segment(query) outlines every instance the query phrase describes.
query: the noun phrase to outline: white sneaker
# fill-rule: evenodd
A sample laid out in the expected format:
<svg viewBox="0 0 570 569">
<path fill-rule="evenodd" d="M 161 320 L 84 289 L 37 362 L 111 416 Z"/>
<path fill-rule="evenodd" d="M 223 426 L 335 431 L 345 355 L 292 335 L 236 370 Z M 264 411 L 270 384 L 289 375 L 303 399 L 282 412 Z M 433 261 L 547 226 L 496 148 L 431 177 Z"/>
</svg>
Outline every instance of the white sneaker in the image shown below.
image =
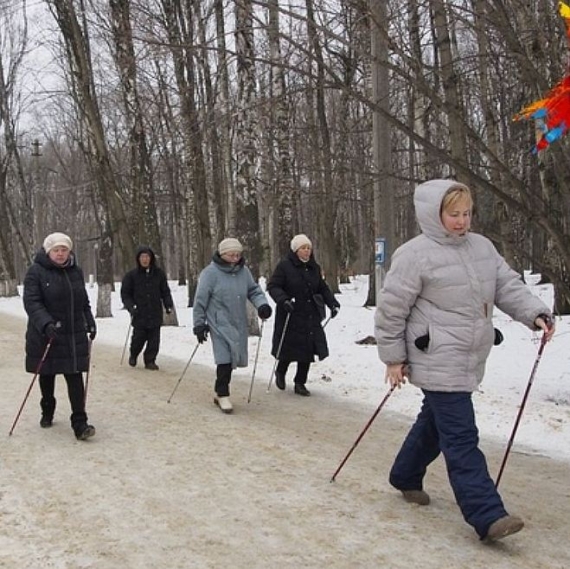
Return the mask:
<svg viewBox="0 0 570 569">
<path fill-rule="evenodd" d="M 220 396 L 216 395 L 214 398 L 214 403 L 220 408 L 222 412 L 229 414 L 233 412 L 233 407 L 231 402 L 229 396 Z"/>
</svg>

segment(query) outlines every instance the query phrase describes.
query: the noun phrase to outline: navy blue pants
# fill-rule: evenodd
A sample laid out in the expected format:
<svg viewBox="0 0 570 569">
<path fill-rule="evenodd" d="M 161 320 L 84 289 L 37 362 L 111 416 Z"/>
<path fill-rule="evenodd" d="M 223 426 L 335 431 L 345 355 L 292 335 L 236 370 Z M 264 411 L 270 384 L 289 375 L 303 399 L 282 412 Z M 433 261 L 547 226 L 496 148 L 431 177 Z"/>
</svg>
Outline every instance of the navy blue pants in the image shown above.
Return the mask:
<svg viewBox="0 0 570 569">
<path fill-rule="evenodd" d="M 424 396 L 422 407 L 396 458 L 390 473 L 390 483 L 399 490 L 423 490 L 423 480 L 428 466 L 441 452 L 446 462 L 448 475 L 456 500 L 467 523 L 473 526 L 480 538 L 486 537 L 490 524 L 507 514 L 501 499 L 488 472 L 485 456 L 478 447 L 478 430 L 476 426 L 471 393 L 463 392 L 439 392 L 423 390 Z"/>
</svg>

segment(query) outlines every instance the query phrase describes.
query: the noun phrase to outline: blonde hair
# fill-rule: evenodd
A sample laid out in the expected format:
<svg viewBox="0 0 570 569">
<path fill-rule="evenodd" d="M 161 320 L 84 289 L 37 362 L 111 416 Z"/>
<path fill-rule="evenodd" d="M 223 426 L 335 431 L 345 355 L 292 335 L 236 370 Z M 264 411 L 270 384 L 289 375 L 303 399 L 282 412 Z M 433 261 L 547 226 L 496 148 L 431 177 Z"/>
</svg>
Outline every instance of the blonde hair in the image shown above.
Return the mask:
<svg viewBox="0 0 570 569">
<path fill-rule="evenodd" d="M 442 200 L 441 204 L 440 213 L 451 208 L 461 201 L 466 200 L 469 204 L 469 208 L 472 209 L 473 207 L 473 200 L 470 189 L 467 186 L 459 185 L 450 188 L 445 194 Z"/>
</svg>

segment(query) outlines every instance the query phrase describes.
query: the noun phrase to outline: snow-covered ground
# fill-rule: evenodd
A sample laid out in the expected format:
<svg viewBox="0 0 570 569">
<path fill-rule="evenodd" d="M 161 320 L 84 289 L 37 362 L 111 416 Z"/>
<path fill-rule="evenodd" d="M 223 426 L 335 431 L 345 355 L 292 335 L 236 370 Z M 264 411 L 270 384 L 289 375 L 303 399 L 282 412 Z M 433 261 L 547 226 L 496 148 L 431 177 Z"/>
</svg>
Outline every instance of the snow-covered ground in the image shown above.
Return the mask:
<svg viewBox="0 0 570 569">
<path fill-rule="evenodd" d="M 367 294 L 368 280 L 367 276 L 356 276 L 349 285 L 341 285 L 341 293 L 338 297 L 341 307 L 338 317 L 328 322 L 326 329 L 331 356 L 322 362 L 317 362 L 311 367 L 308 386 L 317 395 L 325 391 L 335 397 L 366 404 L 373 409 L 388 390 L 384 382 L 384 366 L 378 359 L 376 345 L 357 345 L 357 341 L 373 334 L 374 310 L 362 307 Z M 561 317 L 556 320 L 557 331 L 553 340 L 545 348 L 514 443 L 555 458 L 570 459 L 570 317 Z M 493 348 L 488 361 L 486 375 L 479 392 L 474 398 L 481 435 L 507 442 L 537 354 L 540 336 L 496 310 L 495 326 L 501 330 L 505 338 L 501 345 Z M 179 359 L 182 370 L 196 344 L 192 331 L 191 309 L 187 307 L 187 290 L 171 280 L 170 285 L 175 301 L 180 327 L 163 327 L 160 354 Z M 120 283 L 112 297 L 113 318 L 98 319 L 99 334 L 96 342 L 124 347 L 128 326 L 128 314 L 122 307 L 119 296 Z M 273 322 L 273 317 L 264 325 L 252 397 L 264 398 L 275 361 L 270 354 Z M 420 390 L 408 385 L 391 397 L 386 407 L 414 418 L 419 408 L 421 397 Z M 538 279 L 535 275 L 526 275 L 532 292 L 552 308 L 553 300 L 552 285 L 535 285 Z M 0 311 L 24 317 L 21 297 L 0 299 Z M 214 367 L 210 343 L 197 349 L 193 363 Z M 250 363 L 254 360 L 260 338 L 252 337 L 250 341 Z M 235 376 L 250 381 L 253 365 L 246 369 L 237 371 Z M 97 285 L 88 289 L 94 308 L 96 304 Z"/>
<path fill-rule="evenodd" d="M 558 333 L 545 350 L 500 490 L 509 512 L 522 516 L 526 524 L 523 532 L 493 546 L 483 545 L 462 518 L 447 480 L 443 459 L 430 466 L 424 484 L 433 501 L 423 509 L 406 503 L 387 481 L 390 466 L 421 401 L 417 388 L 408 385 L 394 393 L 334 482 L 330 478 L 387 391 L 375 346 L 355 344 L 372 333 L 373 311 L 362 307 L 366 294 L 367 278 L 357 277 L 338 297 L 342 306 L 339 316 L 326 326 L 332 356 L 312 366 L 308 384 L 314 396 L 305 399 L 287 391 L 266 390 L 274 363 L 270 355 L 272 318 L 264 327 L 251 403 L 247 403 L 253 366 L 238 371 L 232 381 L 233 415 L 223 415 L 212 403 L 214 371 L 210 344 L 200 346 L 182 381 L 178 381 L 195 346 L 185 289 L 171 283 L 181 326 L 163 328 L 159 372 L 119 365 L 128 327 L 128 315 L 113 294 L 114 318 L 98 319 L 99 335 L 94 343 L 87 412 L 98 433 L 87 442 L 76 441 L 69 426 L 69 405 L 61 377 L 56 384 L 58 406 L 52 429 L 39 428 L 39 389 L 35 384 L 12 437 L 7 436 L 32 376 L 23 371 L 25 318 L 20 298 L 0 299 L 0 569 L 219 569 L 226 566 L 235 569 L 348 569 L 407 569 L 418 566 L 427 569 L 528 569 L 568 569 L 570 562 L 566 523 L 570 516 L 570 493 L 567 482 L 569 452 L 568 319 L 558 320 Z M 482 392 L 475 396 L 482 442 L 492 476 L 496 475 L 537 351 L 538 336 L 498 313 L 496 323 L 505 335 L 505 342 L 493 350 Z M 551 287 L 533 287 L 533 291 L 551 303 Z M 260 338 L 250 338 L 250 357 L 252 364 Z M 95 306 L 96 287 L 88 288 Z M 179 387 L 169 404 L 168 400 L 175 386 Z"/>
</svg>

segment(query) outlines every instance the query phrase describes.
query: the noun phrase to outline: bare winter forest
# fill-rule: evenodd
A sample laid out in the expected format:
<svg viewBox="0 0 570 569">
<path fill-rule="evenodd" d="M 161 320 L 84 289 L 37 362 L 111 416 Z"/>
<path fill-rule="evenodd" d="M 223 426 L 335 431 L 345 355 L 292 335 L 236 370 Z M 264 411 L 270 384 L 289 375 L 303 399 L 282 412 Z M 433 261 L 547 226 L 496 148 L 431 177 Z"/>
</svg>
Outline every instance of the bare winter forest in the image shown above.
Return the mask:
<svg viewBox="0 0 570 569">
<path fill-rule="evenodd" d="M 512 119 L 522 107 L 541 96 L 567 72 L 569 54 L 564 23 L 553 0 L 89 0 L 0 0 L 0 295 L 13 295 L 46 232 L 64 231 L 73 237 L 79 262 L 99 282 L 98 316 L 110 316 L 110 289 L 133 263 L 136 244 L 152 244 L 170 277 L 187 284 L 190 298 L 198 275 L 221 237 L 236 236 L 245 243 L 248 261 L 256 275 L 266 275 L 286 249 L 290 237 L 301 230 L 311 236 L 332 289 L 352 273 L 372 273 L 375 236 L 387 238 L 387 253 L 416 233 L 411 197 L 415 184 L 431 177 L 453 177 L 471 186 L 476 195 L 475 229 L 490 237 L 513 267 L 535 270 L 554 283 L 558 312 L 570 312 L 570 198 L 568 142 L 561 140 L 537 156 L 530 151 L 535 141 L 535 124 Z"/>
</svg>

